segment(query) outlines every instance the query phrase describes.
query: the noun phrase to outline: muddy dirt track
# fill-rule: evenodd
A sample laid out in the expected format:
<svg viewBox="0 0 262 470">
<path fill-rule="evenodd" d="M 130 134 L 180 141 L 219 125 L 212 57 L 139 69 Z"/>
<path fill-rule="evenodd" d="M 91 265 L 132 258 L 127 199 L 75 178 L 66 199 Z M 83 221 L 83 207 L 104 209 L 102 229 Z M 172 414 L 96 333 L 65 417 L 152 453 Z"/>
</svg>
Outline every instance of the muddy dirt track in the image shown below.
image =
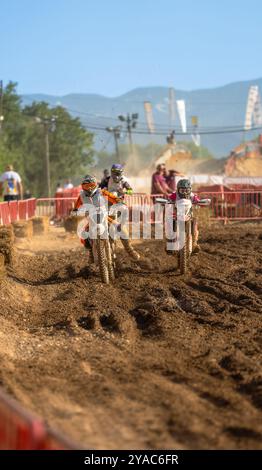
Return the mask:
<svg viewBox="0 0 262 470">
<path fill-rule="evenodd" d="M 259 223 L 210 228 L 201 236 L 202 253 L 192 258 L 191 273 L 182 278 L 175 269 L 176 259 L 165 255 L 162 241 L 147 241 L 136 245 L 146 255 L 147 264 L 138 267 L 121 252 L 124 262 L 114 287 L 102 286 L 96 271 L 86 266 L 85 255 L 76 238 L 53 231 L 48 237 L 19 244 L 16 249 L 16 262 L 0 289 L 0 382 L 5 389 L 31 410 L 45 418 L 47 422 L 88 448 L 109 448 L 242 449 L 262 449 L 262 283 L 262 227 Z"/>
</svg>

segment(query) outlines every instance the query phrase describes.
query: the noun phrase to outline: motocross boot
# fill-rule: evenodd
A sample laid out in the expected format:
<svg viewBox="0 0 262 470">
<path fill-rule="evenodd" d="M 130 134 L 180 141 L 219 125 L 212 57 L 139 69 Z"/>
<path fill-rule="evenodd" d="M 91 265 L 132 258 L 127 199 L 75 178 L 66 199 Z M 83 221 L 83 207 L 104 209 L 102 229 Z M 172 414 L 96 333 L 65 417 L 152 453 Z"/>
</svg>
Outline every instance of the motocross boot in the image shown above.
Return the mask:
<svg viewBox="0 0 262 470">
<path fill-rule="evenodd" d="M 197 241 L 196 240 L 193 244 L 192 251 L 193 254 L 195 254 L 199 253 L 201 249 Z"/>
<path fill-rule="evenodd" d="M 124 239 L 122 238 L 120 239 L 124 248 L 129 255 L 134 261 L 138 261 L 140 259 L 140 255 L 132 246 L 129 239 Z"/>
<path fill-rule="evenodd" d="M 92 247 L 90 242 L 89 238 L 88 238 L 84 240 L 84 245 L 85 249 L 89 252 L 89 261 L 91 264 L 94 263 L 94 259 Z"/>
</svg>

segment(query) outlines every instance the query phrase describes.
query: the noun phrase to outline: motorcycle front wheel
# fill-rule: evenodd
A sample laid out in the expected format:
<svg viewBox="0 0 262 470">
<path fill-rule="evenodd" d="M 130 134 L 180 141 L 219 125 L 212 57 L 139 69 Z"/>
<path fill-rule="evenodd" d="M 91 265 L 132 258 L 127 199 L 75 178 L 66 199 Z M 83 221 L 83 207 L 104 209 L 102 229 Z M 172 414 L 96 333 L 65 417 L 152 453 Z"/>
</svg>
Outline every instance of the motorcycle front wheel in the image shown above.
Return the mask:
<svg viewBox="0 0 262 470">
<path fill-rule="evenodd" d="M 98 237 L 96 241 L 97 254 L 99 270 L 100 272 L 100 276 L 103 283 L 108 284 L 110 282 L 108 265 L 107 254 L 105 247 L 107 240 L 102 240 Z"/>
</svg>

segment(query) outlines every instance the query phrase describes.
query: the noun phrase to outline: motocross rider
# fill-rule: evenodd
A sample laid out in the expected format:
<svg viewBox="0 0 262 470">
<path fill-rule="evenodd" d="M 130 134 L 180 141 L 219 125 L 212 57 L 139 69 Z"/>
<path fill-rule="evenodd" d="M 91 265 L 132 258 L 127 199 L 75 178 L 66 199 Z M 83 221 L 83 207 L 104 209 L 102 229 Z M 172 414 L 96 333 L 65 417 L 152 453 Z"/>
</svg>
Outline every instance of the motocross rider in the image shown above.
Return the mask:
<svg viewBox="0 0 262 470">
<path fill-rule="evenodd" d="M 170 195 L 169 199 L 174 202 L 178 199 L 191 199 L 192 205 L 197 204 L 200 202 L 200 198 L 192 192 L 192 187 L 189 179 L 182 179 L 178 181 L 177 186 L 177 190 Z M 193 246 L 192 251 L 193 253 L 197 253 L 200 251 L 200 247 L 198 243 L 199 233 L 196 218 L 193 218 Z M 169 250 L 166 250 L 167 254 L 173 254 L 173 251 Z M 174 218 L 174 222 L 176 222 L 175 220 Z M 174 230 L 175 232 L 175 228 L 174 226 Z"/>
<path fill-rule="evenodd" d="M 132 189 L 128 181 L 124 175 L 123 172 L 124 172 L 123 167 L 121 164 L 113 164 L 111 168 L 111 175 L 104 180 L 101 184 L 101 189 L 102 189 L 106 188 L 109 192 L 114 194 L 118 196 L 119 197 L 123 197 L 124 194 L 132 194 Z"/>
<path fill-rule="evenodd" d="M 98 208 L 105 205 L 105 200 L 108 201 L 108 206 L 115 204 L 123 202 L 121 198 L 111 193 L 106 189 L 100 189 L 96 178 L 90 175 L 86 175 L 83 179 L 81 185 L 82 189 L 76 202 L 74 206 L 73 214 L 76 214 L 78 210 L 82 205 L 87 204 L 91 204 Z M 137 261 L 141 257 L 132 246 L 129 239 L 125 238 L 120 238 L 123 245 L 125 249 L 132 258 Z M 91 253 L 91 244 L 88 236 L 87 238 L 83 239 L 81 237 L 81 242 Z M 108 220 L 109 224 L 116 223 L 109 215 Z M 89 225 L 88 223 L 85 228 L 88 233 Z"/>
</svg>

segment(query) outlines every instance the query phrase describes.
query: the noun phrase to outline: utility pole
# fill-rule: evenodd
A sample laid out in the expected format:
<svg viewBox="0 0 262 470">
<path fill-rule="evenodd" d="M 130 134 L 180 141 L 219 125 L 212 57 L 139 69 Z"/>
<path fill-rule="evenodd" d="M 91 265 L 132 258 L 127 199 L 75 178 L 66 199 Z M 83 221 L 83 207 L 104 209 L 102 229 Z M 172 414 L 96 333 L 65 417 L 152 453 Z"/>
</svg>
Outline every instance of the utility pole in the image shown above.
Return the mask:
<svg viewBox="0 0 262 470">
<path fill-rule="evenodd" d="M 49 122 L 47 118 L 45 118 L 45 119 L 43 122 L 44 126 L 45 140 L 45 151 L 46 171 L 46 177 L 48 194 L 48 198 L 52 197 L 51 196 L 51 187 L 50 168 L 50 157 L 49 138 Z"/>
<path fill-rule="evenodd" d="M 119 120 L 126 123 L 127 130 L 129 142 L 130 153 L 133 153 L 133 148 L 132 133 L 132 129 L 136 128 L 137 121 L 139 116 L 137 113 L 130 115 L 128 112 L 127 116 L 120 115 L 118 116 Z"/>
<path fill-rule="evenodd" d="M 115 127 L 108 127 L 105 129 L 109 132 L 112 132 L 114 136 L 115 148 L 116 157 L 118 162 L 120 163 L 120 155 L 118 143 L 118 140 L 120 137 L 121 126 L 117 126 Z"/>
<path fill-rule="evenodd" d="M 51 185 L 50 166 L 50 153 L 49 136 L 49 132 L 54 132 L 55 128 L 56 117 L 52 117 L 51 119 L 47 117 L 43 118 L 35 117 L 35 121 L 43 125 L 44 132 L 45 148 L 45 167 L 46 179 L 48 198 L 51 198 Z"/>
</svg>

